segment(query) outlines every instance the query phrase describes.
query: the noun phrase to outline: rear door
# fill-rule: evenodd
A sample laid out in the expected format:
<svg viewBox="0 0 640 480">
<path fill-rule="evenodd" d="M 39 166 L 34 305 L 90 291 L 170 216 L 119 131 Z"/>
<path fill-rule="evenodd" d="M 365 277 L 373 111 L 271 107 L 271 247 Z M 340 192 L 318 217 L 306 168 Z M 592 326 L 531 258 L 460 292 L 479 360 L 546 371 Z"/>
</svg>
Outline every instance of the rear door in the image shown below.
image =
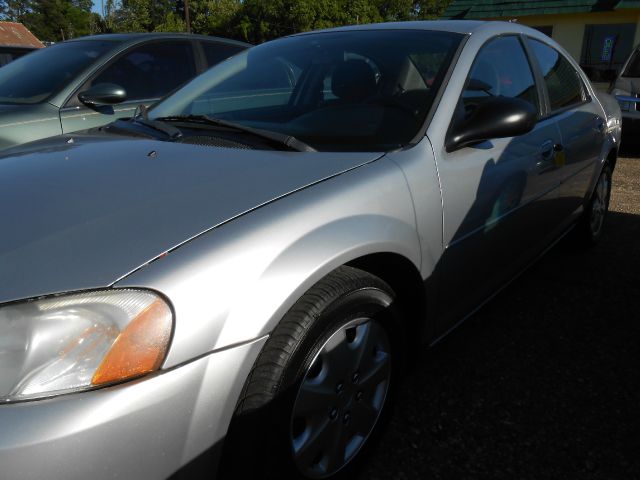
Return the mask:
<svg viewBox="0 0 640 480">
<path fill-rule="evenodd" d="M 60 111 L 63 132 L 66 133 L 107 124 L 119 118 L 131 117 L 138 105 L 143 104 L 148 106 L 187 82 L 197 74 L 194 47 L 190 40 L 164 40 L 150 42 L 134 46 L 110 62 L 101 69 L 76 92 L 72 96 Z M 111 106 L 89 107 L 80 102 L 78 94 L 100 83 L 116 84 L 124 88 L 127 94 L 127 101 Z"/>
<path fill-rule="evenodd" d="M 452 124 L 464 120 L 474 108 L 491 97 L 501 96 L 523 99 L 537 108 L 541 119 L 530 133 L 517 137 L 494 139 L 447 153 L 443 147 L 437 159 L 443 198 L 443 239 L 445 251 L 438 265 L 441 288 L 439 292 L 440 330 L 444 331 L 463 315 L 479 304 L 522 267 L 523 263 L 537 252 L 558 220 L 553 211 L 560 179 L 554 166 L 554 148 L 561 140 L 557 123 L 551 119 L 542 119 L 544 102 L 521 38 L 518 34 L 492 38 L 479 50 L 461 94 Z"/>
<path fill-rule="evenodd" d="M 602 146 L 605 140 L 606 120 L 600 105 L 588 92 L 577 70 L 561 52 L 540 41 L 528 37 L 527 42 L 533 57 L 537 62 L 543 80 L 544 92 L 547 98 L 547 110 L 546 117 L 558 123 L 561 134 L 561 148 L 555 159 L 555 167 L 561 180 L 557 203 L 557 212 L 568 223 L 582 204 L 589 190 L 601 153 Z"/>
</svg>

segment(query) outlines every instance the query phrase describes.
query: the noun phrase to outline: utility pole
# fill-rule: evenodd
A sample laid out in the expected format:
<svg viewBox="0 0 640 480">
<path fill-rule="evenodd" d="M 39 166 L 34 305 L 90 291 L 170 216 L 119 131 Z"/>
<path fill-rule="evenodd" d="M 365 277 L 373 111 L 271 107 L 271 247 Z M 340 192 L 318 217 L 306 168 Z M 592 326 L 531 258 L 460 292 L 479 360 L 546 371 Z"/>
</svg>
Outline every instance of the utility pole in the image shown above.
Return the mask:
<svg viewBox="0 0 640 480">
<path fill-rule="evenodd" d="M 185 21 L 186 25 L 187 33 L 191 33 L 190 19 L 189 12 L 189 2 L 188 0 L 184 0 L 185 16 Z"/>
</svg>

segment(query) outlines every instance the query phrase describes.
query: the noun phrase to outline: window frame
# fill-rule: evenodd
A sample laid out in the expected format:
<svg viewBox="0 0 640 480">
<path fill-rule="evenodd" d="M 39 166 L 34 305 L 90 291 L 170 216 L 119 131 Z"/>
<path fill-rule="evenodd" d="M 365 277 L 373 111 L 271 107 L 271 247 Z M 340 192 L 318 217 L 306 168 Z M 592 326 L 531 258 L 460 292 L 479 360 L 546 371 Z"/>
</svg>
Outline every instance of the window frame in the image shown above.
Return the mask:
<svg viewBox="0 0 640 480">
<path fill-rule="evenodd" d="M 133 43 L 117 53 L 93 72 L 68 96 L 60 110 L 65 111 L 84 107 L 89 108 L 78 99 L 78 94 L 85 90 L 87 85 L 109 68 L 116 62 L 136 49 L 160 43 L 175 43 L 188 44 L 191 49 L 193 57 L 193 65 L 196 76 L 202 73 L 199 69 L 198 50 L 192 39 L 170 38 L 159 38 L 140 42 Z M 148 97 L 148 98 L 132 100 L 126 99 L 122 104 L 130 102 L 147 103 L 151 101 L 157 100 L 164 97 Z M 173 92 L 167 92 L 166 96 Z"/>
<path fill-rule="evenodd" d="M 536 81 L 538 83 L 544 99 L 544 112 L 538 121 L 548 119 L 561 114 L 569 110 L 592 102 L 592 98 L 579 68 L 564 54 L 552 45 L 538 38 L 525 34 L 521 34 L 521 40 L 530 58 Z M 539 62 L 532 48 L 529 44 L 529 41 L 536 41 L 544 45 L 553 50 L 569 64 L 577 75 L 581 90 L 582 101 L 553 110 L 551 106 L 548 90 Z"/>
</svg>

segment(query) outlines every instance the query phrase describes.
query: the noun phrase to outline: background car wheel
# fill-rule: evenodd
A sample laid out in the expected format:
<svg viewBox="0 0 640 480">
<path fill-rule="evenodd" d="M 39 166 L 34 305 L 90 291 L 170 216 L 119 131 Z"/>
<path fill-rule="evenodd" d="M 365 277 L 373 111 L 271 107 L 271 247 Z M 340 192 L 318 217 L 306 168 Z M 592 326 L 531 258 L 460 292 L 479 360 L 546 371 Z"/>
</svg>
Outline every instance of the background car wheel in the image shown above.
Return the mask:
<svg viewBox="0 0 640 480">
<path fill-rule="evenodd" d="M 578 242 L 584 246 L 590 246 L 594 245 L 598 242 L 602 235 L 604 223 L 608 209 L 611 191 L 612 173 L 609 165 L 605 165 L 601 173 L 591 198 L 583 215 L 576 226 L 575 231 Z"/>
<path fill-rule="evenodd" d="M 376 438 L 387 416 L 401 356 L 402 328 L 391 288 L 377 277 L 351 267 L 340 267 L 311 288 L 289 311 L 274 330 L 258 358 L 242 392 L 227 441 L 223 462 L 223 473 L 236 477 L 240 474 L 254 478 L 336 478 L 351 474 Z"/>
</svg>

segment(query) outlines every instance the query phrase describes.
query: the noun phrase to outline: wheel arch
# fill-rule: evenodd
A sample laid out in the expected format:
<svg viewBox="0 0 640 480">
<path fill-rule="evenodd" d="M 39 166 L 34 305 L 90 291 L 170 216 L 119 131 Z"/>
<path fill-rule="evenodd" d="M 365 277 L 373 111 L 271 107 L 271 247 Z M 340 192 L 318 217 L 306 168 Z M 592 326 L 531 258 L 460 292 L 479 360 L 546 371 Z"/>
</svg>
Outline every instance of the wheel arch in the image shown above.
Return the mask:
<svg viewBox="0 0 640 480">
<path fill-rule="evenodd" d="M 398 303 L 408 333 L 407 338 L 411 344 L 418 344 L 428 332 L 427 299 L 423 280 L 417 268 L 409 259 L 397 253 L 385 252 L 379 252 L 359 257 L 347 262 L 346 265 L 362 270 L 379 278 L 388 284 L 397 295 Z"/>
</svg>

